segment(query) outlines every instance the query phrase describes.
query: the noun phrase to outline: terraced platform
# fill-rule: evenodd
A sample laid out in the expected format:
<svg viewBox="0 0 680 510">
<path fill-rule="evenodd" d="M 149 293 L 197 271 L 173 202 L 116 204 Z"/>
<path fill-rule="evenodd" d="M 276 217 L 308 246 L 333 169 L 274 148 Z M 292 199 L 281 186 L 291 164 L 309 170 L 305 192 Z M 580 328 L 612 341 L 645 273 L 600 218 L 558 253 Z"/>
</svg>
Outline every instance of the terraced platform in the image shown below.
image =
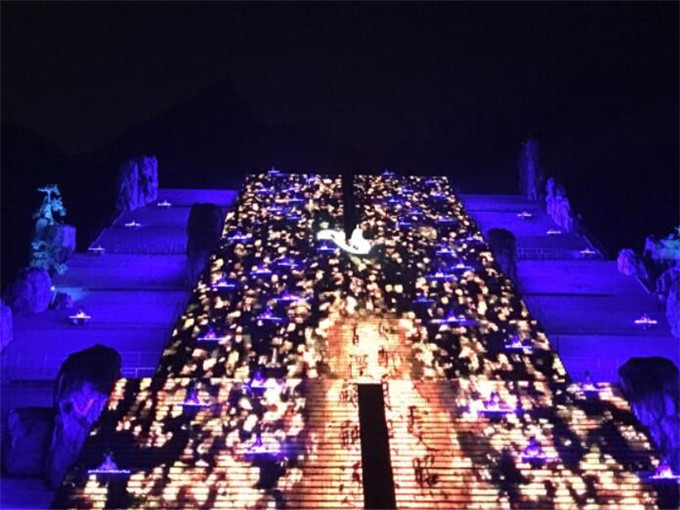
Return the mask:
<svg viewBox="0 0 680 510">
<path fill-rule="evenodd" d="M 546 332 L 519 295 L 513 283 L 500 273 L 478 228 L 444 178 L 400 177 L 390 174 L 357 177 L 353 189 L 361 227 L 374 246 L 367 256 L 354 256 L 315 236 L 320 229 L 340 230 L 343 223 L 342 183 L 337 176 L 289 175 L 274 171 L 249 177 L 234 207 L 227 216 L 222 240 L 178 321 L 153 377 L 120 380 L 108 406 L 55 499 L 55 507 L 122 508 L 351 508 L 396 506 L 400 508 L 480 508 L 669 507 L 678 504 L 678 483 L 649 479 L 661 460 L 615 387 L 602 383 L 592 388 L 572 381 Z M 382 390 L 382 404 L 372 407 L 358 395 L 367 387 Z M 386 422 L 384 436 L 377 426 Z"/>
<path fill-rule="evenodd" d="M 68 262 L 69 272 L 54 279 L 55 290 L 69 293 L 74 299 L 74 309 L 54 310 L 31 316 L 14 315 L 14 340 L 0 354 L 2 404 L 0 434 L 9 410 L 16 407 L 31 406 L 52 407 L 54 381 L 61 365 L 69 354 L 99 343 L 113 347 L 121 353 L 123 375 L 130 377 L 141 377 L 153 374 L 162 352 L 170 338 L 173 325 L 186 306 L 191 290 L 185 282 L 186 228 L 191 205 L 196 202 L 212 202 L 227 208 L 235 198 L 235 191 L 160 189 L 158 203 L 168 202 L 170 206 L 160 207 L 154 203 L 136 211 L 122 214 L 90 247 L 101 246 L 105 250 L 102 256 L 92 252 L 74 254 Z M 0 508 L 42 508 L 48 506 L 53 494 L 38 480 L 0 478 Z M 72 325 L 68 318 L 80 307 L 93 318 L 88 324 L 82 327 Z M 139 227 L 128 228 L 123 226 L 134 219 L 140 223 Z"/>
<path fill-rule="evenodd" d="M 462 195 L 461 199 L 470 215 L 484 231 L 493 228 L 502 228 L 512 231 L 517 240 L 518 258 L 518 287 L 526 304 L 545 330 L 569 373 L 576 380 L 582 381 L 587 370 L 595 381 L 614 382 L 618 379 L 617 369 L 628 359 L 637 356 L 661 356 L 671 359 L 676 365 L 680 365 L 680 346 L 670 333 L 663 308 L 634 277 L 627 277 L 618 272 L 615 261 L 605 259 L 586 233 L 567 233 L 548 235 L 549 230 L 558 228 L 544 210 L 516 195 Z M 655 327 L 646 328 L 634 323 L 644 314 L 659 322 Z M 532 217 L 525 219 L 517 216 L 523 212 L 529 212 Z"/>
</svg>

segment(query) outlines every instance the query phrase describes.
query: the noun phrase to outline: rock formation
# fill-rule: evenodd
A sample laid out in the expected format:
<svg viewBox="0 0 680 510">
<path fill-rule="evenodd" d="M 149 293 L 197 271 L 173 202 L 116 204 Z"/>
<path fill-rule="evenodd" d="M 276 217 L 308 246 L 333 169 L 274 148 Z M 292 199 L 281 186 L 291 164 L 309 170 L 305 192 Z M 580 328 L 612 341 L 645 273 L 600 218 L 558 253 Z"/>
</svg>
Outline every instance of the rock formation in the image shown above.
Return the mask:
<svg viewBox="0 0 680 510">
<path fill-rule="evenodd" d="M 131 159 L 122 164 L 119 170 L 118 191 L 116 206 L 118 211 L 131 211 L 144 206 L 157 200 L 158 194 L 158 163 L 155 156 L 149 157 L 144 156 Z"/>
<path fill-rule="evenodd" d="M 677 338 L 680 338 L 680 270 L 677 268 L 671 268 L 666 272 L 671 274 L 669 276 L 670 283 L 666 295 L 666 318 L 672 335 Z"/>
<path fill-rule="evenodd" d="M 556 224 L 562 228 L 566 232 L 574 232 L 577 228 L 577 221 L 566 192 L 562 186 L 551 177 L 546 184 L 546 211 Z"/>
<path fill-rule="evenodd" d="M 653 236 L 648 236 L 645 241 L 643 256 L 644 265 L 648 271 L 648 276 L 646 280 L 649 289 L 654 291 L 661 305 L 665 304 L 667 321 L 672 335 L 680 339 L 680 226 L 674 232 L 664 238 Z"/>
<path fill-rule="evenodd" d="M 645 268 L 632 249 L 625 248 L 619 251 L 617 258 L 617 267 L 619 272 L 627 276 L 639 276 L 644 269 Z"/>
<path fill-rule="evenodd" d="M 517 265 L 516 261 L 517 257 L 516 243 L 516 239 L 513 233 L 504 229 L 493 228 L 486 232 L 486 240 L 497 263 L 503 273 L 515 283 L 517 279 L 516 271 Z"/>
<path fill-rule="evenodd" d="M 45 269 L 52 275 L 65 273 L 67 269 L 66 263 L 71 254 L 76 250 L 76 227 L 62 223 L 66 213 L 59 189 L 57 185 L 49 185 L 37 189 L 45 194 L 41 206 L 34 215 L 35 222 L 34 235 L 31 245 L 30 266 Z"/>
<path fill-rule="evenodd" d="M 518 159 L 518 164 L 520 175 L 519 185 L 521 195 L 525 197 L 527 200 L 535 202 L 541 199 L 543 184 L 543 175 L 539 163 L 539 149 L 538 142 L 533 139 L 528 139 L 523 144 Z"/>
<path fill-rule="evenodd" d="M 215 247 L 221 236 L 224 216 L 222 210 L 219 206 L 212 204 L 194 204 L 191 209 L 187 227 L 187 282 L 190 286 L 195 284 L 204 268 L 206 260 Z"/>
<path fill-rule="evenodd" d="M 632 409 L 642 424 L 648 428 L 652 438 L 664 457 L 671 465 L 676 472 L 680 471 L 680 385 L 678 368 L 669 359 L 658 357 L 632 358 L 619 368 L 619 373 L 622 390 L 630 403 Z"/>
<path fill-rule="evenodd" d="M 90 348 L 71 354 L 62 365 L 57 378 L 55 390 L 55 399 L 56 417 L 54 431 L 52 435 L 47 468 L 48 483 L 52 487 L 57 487 L 68 469 L 76 459 L 92 426 L 98 419 L 107 402 L 116 381 L 120 376 L 121 358 L 117 350 L 101 345 L 96 345 Z"/>
<path fill-rule="evenodd" d="M 13 331 L 12 312 L 11 308 L 4 303 L 4 301 L 0 300 L 0 352 L 13 340 Z"/>
<path fill-rule="evenodd" d="M 11 308 L 13 313 L 17 314 L 38 313 L 45 311 L 48 307 L 52 298 L 51 281 L 50 275 L 46 269 L 37 268 L 32 267 L 20 270 L 16 278 L 8 286 L 3 295 L 4 302 Z"/>
<path fill-rule="evenodd" d="M 45 464 L 46 454 L 54 424 L 54 410 L 50 408 L 30 407 L 11 409 L 8 414 L 5 429 L 5 436 L 2 449 L 4 473 L 11 475 L 27 475 L 38 476 L 42 474 Z"/>
</svg>

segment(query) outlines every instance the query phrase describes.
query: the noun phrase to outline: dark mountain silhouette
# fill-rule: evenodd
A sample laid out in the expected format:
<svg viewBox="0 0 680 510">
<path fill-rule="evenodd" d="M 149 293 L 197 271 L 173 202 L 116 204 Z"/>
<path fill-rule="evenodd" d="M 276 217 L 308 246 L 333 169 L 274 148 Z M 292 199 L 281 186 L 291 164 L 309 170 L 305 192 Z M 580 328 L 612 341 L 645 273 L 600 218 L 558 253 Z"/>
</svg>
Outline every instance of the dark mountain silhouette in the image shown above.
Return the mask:
<svg viewBox="0 0 680 510">
<path fill-rule="evenodd" d="M 659 98 L 656 103 L 618 113 L 601 120 L 596 118 L 568 129 L 547 131 L 540 135 L 544 167 L 564 184 L 576 211 L 582 215 L 585 225 L 592 230 L 613 256 L 621 247 L 629 247 L 641 252 L 646 235 L 653 234 L 667 236 L 680 222 L 678 212 L 680 208 L 680 160 L 678 150 L 678 98 Z"/>
<path fill-rule="evenodd" d="M 179 187 L 198 187 L 210 184 L 225 187 L 238 185 L 241 179 L 233 179 L 245 170 L 248 145 L 261 129 L 254 119 L 247 103 L 228 82 L 220 82 L 199 93 L 189 101 L 175 106 L 155 117 L 131 127 L 122 136 L 97 153 L 111 161 L 121 161 L 135 154 L 155 154 L 159 160 L 161 185 Z"/>
<path fill-rule="evenodd" d="M 78 249 L 85 249 L 100 230 L 112 219 L 118 168 L 123 161 L 139 155 L 157 155 L 159 162 L 160 185 L 166 187 L 205 188 L 239 188 L 246 174 L 267 169 L 274 165 L 286 171 L 341 172 L 358 167 L 359 157 L 353 148 L 335 143 L 314 126 L 298 124 L 287 124 L 270 127 L 255 121 L 248 104 L 228 82 L 220 82 L 199 93 L 189 101 L 175 106 L 157 116 L 133 126 L 110 144 L 97 151 L 73 156 L 64 155 L 38 135 L 18 126 L 2 125 L 2 193 L 3 203 L 2 226 L 2 281 L 4 285 L 27 260 L 32 226 L 31 216 L 39 204 L 41 198 L 35 187 L 52 182 L 59 184 L 68 213 L 67 221 L 78 228 Z"/>
<path fill-rule="evenodd" d="M 334 173 L 377 172 L 387 167 L 402 173 L 448 173 L 457 189 L 464 192 L 515 193 L 517 184 L 516 156 L 521 138 L 532 129 L 541 142 L 545 169 L 564 183 L 577 211 L 613 253 L 623 246 L 640 247 L 647 233 L 666 233 L 677 219 L 678 201 L 677 98 L 664 99 L 623 112 L 594 109 L 587 117 L 582 110 L 569 113 L 547 110 L 556 116 L 527 111 L 517 118 L 483 116 L 476 122 L 441 121 L 423 135 L 395 140 L 384 154 L 364 148 L 364 152 L 333 140 L 316 126 L 297 123 L 266 126 L 256 120 L 249 105 L 228 81 L 218 82 L 189 100 L 128 129 L 123 135 L 99 151 L 66 157 L 40 136 L 20 126 L 2 124 L 2 285 L 26 262 L 32 226 L 31 216 L 42 199 L 35 188 L 52 181 L 60 185 L 68 213 L 67 220 L 78 227 L 78 247 L 83 250 L 112 217 L 118 168 L 125 159 L 145 154 L 158 156 L 161 186 L 195 188 L 238 188 L 246 174 L 275 166 L 286 171 Z"/>
</svg>

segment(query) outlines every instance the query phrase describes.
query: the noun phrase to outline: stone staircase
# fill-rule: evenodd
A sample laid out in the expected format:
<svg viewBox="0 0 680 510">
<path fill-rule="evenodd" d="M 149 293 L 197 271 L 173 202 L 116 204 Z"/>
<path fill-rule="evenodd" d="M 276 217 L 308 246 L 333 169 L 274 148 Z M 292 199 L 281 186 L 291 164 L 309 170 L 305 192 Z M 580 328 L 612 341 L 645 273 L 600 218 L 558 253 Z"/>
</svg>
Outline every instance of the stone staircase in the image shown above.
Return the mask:
<svg viewBox="0 0 680 510">
<path fill-rule="evenodd" d="M 386 388 L 389 404 L 386 413 L 390 427 L 391 458 L 398 508 L 479 508 L 518 507 L 544 508 L 550 506 L 569 508 L 575 504 L 590 503 L 607 506 L 623 501 L 629 504 L 654 505 L 673 492 L 673 483 L 661 487 L 643 482 L 635 472 L 650 468 L 649 443 L 643 430 L 632 426 L 625 417 L 628 405 L 608 387 L 600 387 L 603 402 L 598 404 L 580 399 L 564 410 L 571 414 L 569 429 L 574 441 L 582 441 L 581 446 L 591 449 L 577 461 L 570 461 L 568 439 L 564 441 L 564 450 L 559 452 L 545 448 L 546 455 L 555 459 L 536 466 L 521 457 L 528 435 L 534 435 L 554 440 L 559 428 L 556 415 L 528 410 L 526 415 L 509 415 L 500 419 L 481 416 L 469 417 L 460 404 L 468 398 L 454 389 L 456 383 L 447 381 L 430 382 L 390 381 Z M 617 442 L 614 438 L 619 433 L 625 435 L 628 443 Z M 621 413 L 617 418 L 607 418 L 607 411 L 612 414 Z M 549 499 L 545 498 L 546 488 L 554 495 Z M 589 485 L 597 489 L 589 493 Z M 504 477 L 509 481 L 504 489 Z"/>
<path fill-rule="evenodd" d="M 251 307 L 211 308 L 206 289 L 187 309 L 171 349 L 174 370 L 158 370 L 153 378 L 120 380 L 107 409 L 85 443 L 81 457 L 66 479 L 55 501 L 55 507 L 101 508 L 364 508 L 376 484 L 363 482 L 380 474 L 387 490 L 381 496 L 394 494 L 397 508 L 472 508 L 677 507 L 678 494 L 676 482 L 650 482 L 646 477 L 660 464 L 657 453 L 626 403 L 611 385 L 598 383 L 596 396 L 588 395 L 562 372 L 536 369 L 554 356 L 547 339 L 536 329 L 533 355 L 496 353 L 495 370 L 478 370 L 446 381 L 441 374 L 457 372 L 430 371 L 427 379 L 412 377 L 413 353 L 406 331 L 412 330 L 414 315 L 408 310 L 397 320 L 383 305 L 383 297 L 402 298 L 394 287 L 388 292 L 378 264 L 367 264 L 361 279 L 378 283 L 370 286 L 374 308 L 345 316 L 340 285 L 323 308 L 326 359 L 314 358 L 325 350 L 312 348 L 316 324 L 299 337 L 288 369 L 308 362 L 314 370 L 287 372 L 289 377 L 261 379 L 244 340 L 252 327 L 252 320 L 238 321 Z M 261 239 L 308 239 L 308 229 L 274 231 L 280 220 L 266 222 L 267 197 L 285 204 L 300 186 L 310 195 L 325 189 L 316 205 L 333 209 L 332 179 L 298 176 L 289 178 L 275 171 L 250 178 L 238 206 L 242 216 L 227 221 L 230 233 L 257 225 L 248 234 L 263 236 L 232 251 L 257 252 L 274 248 Z M 474 343 L 476 327 L 436 327 L 419 340 L 428 357 L 450 368 L 490 360 L 491 352 Z M 354 264 L 339 254 L 319 256 L 309 256 L 309 267 L 297 276 L 302 284 L 333 287 Z M 232 323 L 239 333 L 211 350 L 196 347 L 197 324 L 213 312 L 216 320 Z M 471 295 L 480 300 L 499 277 L 487 268 L 478 270 L 485 278 L 472 282 L 474 271 L 452 285 L 432 286 L 439 300 L 474 286 L 480 290 Z M 364 210 L 377 210 L 372 201 L 385 202 L 384 192 L 401 196 L 399 177 L 365 177 Z M 407 177 L 411 192 L 427 205 L 444 181 Z M 131 471 L 119 477 L 91 473 L 107 450 L 115 450 L 118 467 Z M 242 367 L 238 377 L 208 377 L 227 357 L 227 345 Z M 445 199 L 461 225 L 471 225 L 456 200 L 439 192 L 436 206 L 425 210 L 436 215 Z M 219 258 L 244 286 L 250 285 L 245 267 L 229 254 Z M 522 457 L 531 436 L 542 444 L 546 457 L 540 461 Z M 284 319 L 273 329 L 287 354 L 293 350 Z M 267 300 L 266 285 L 253 280 L 248 299 Z M 428 234 L 415 239 L 403 230 L 403 243 L 416 241 L 432 252 Z M 485 406 L 493 394 L 502 400 L 497 415 Z M 379 447 L 367 443 L 367 438 L 386 439 L 381 455 L 373 458 Z M 375 467 L 375 459 L 388 459 L 387 474 Z M 512 298 L 513 289 L 497 287 L 497 294 Z M 325 363 L 330 371 L 316 371 L 312 360 Z M 464 244 L 470 256 L 483 257 L 475 247 Z M 386 213 L 374 220 L 388 230 Z M 524 370 L 516 370 L 511 358 L 519 359 Z M 495 321 L 502 325 L 508 318 L 502 312 Z M 254 219 L 238 224 L 254 210 Z M 383 399 L 365 400 L 368 393 Z M 282 253 L 291 248 L 282 242 Z"/>
<path fill-rule="evenodd" d="M 396 318 L 372 316 L 367 318 L 341 322 L 334 324 L 329 333 L 329 362 L 334 377 L 359 382 L 379 382 L 385 379 L 405 379 L 410 377 L 411 370 L 410 361 L 412 354 L 406 339 L 404 328 Z"/>
</svg>

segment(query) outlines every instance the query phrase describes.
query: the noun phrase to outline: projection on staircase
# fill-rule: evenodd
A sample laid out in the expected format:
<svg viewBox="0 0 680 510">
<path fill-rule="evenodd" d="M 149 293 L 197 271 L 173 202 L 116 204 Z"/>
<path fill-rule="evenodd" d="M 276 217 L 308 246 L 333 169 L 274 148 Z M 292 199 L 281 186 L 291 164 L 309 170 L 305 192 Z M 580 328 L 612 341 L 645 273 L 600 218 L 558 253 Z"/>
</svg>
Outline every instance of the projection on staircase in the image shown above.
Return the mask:
<svg viewBox="0 0 680 510">
<path fill-rule="evenodd" d="M 614 387 L 598 384 L 593 392 L 572 384 L 550 342 L 507 278 L 499 272 L 485 241 L 444 177 L 356 176 L 353 186 L 359 224 L 349 241 L 343 238 L 342 180 L 336 176 L 290 174 L 275 171 L 247 177 L 237 202 L 226 218 L 222 238 L 173 333 L 153 378 L 119 381 L 101 420 L 92 430 L 76 466 L 68 474 L 54 504 L 62 506 L 96 508 L 205 507 L 228 508 L 364 508 L 362 428 L 371 412 L 385 418 L 391 474 L 388 490 L 399 508 L 571 508 L 590 505 L 664 507 L 677 493 L 677 484 L 652 478 L 660 463 L 646 434 Z M 381 385 L 384 408 L 359 411 L 358 387 L 362 384 Z M 121 475 L 97 471 L 109 452 Z"/>
</svg>

